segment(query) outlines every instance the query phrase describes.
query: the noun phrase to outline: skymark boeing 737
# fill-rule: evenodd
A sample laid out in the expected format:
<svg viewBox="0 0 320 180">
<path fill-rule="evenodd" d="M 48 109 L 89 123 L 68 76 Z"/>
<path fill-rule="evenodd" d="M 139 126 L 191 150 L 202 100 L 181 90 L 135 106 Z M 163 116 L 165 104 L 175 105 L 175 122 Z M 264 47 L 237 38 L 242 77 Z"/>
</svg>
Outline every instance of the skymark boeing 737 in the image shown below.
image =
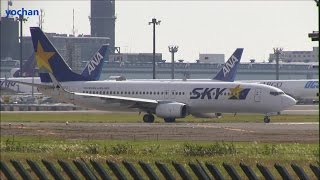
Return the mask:
<svg viewBox="0 0 320 180">
<path fill-rule="evenodd" d="M 281 90 L 274 87 L 261 84 L 234 82 L 198 82 L 154 81 L 85 81 L 59 82 L 53 72 L 59 73 L 60 66 L 54 66 L 56 60 L 60 58 L 53 46 L 47 38 L 38 27 L 30 27 L 35 53 L 39 58 L 37 59 L 38 69 L 43 68 L 48 72 L 53 83 L 42 83 L 38 85 L 32 84 L 38 88 L 42 93 L 62 101 L 89 108 L 100 110 L 123 111 L 138 111 L 147 113 L 143 117 L 144 122 L 154 122 L 154 115 L 164 118 L 165 122 L 174 122 L 176 118 L 183 118 L 192 114 L 221 112 L 222 113 L 260 113 L 265 114 L 264 122 L 270 122 L 269 115 L 286 109 L 292 106 L 296 103 L 295 99 L 287 95 Z"/>
</svg>

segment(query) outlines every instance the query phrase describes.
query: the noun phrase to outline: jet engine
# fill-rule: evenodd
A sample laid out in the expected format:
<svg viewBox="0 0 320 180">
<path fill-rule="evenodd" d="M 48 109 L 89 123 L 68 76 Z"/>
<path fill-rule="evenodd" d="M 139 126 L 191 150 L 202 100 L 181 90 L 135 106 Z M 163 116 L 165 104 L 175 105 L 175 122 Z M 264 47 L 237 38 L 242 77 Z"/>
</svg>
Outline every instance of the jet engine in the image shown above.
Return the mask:
<svg viewBox="0 0 320 180">
<path fill-rule="evenodd" d="M 187 107 L 186 104 L 174 102 L 169 102 L 171 103 L 163 103 L 159 104 L 156 108 L 155 113 L 158 117 L 167 118 L 182 118 L 188 115 Z"/>
<path fill-rule="evenodd" d="M 196 113 L 192 114 L 192 116 L 200 118 L 221 118 L 222 116 L 222 114 L 220 113 Z"/>
</svg>

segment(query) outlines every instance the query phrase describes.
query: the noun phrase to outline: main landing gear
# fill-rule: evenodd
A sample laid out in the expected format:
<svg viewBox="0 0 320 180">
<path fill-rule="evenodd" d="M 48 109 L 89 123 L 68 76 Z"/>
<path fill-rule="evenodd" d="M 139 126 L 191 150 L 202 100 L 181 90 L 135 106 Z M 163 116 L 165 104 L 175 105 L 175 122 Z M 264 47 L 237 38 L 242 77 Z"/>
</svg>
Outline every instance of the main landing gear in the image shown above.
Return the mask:
<svg viewBox="0 0 320 180">
<path fill-rule="evenodd" d="M 170 123 L 175 122 L 175 118 L 164 118 L 164 120 L 166 123 Z"/>
<path fill-rule="evenodd" d="M 154 116 L 150 113 L 148 113 L 143 116 L 143 121 L 146 123 L 153 123 L 154 121 Z M 167 123 L 171 123 L 175 122 L 175 118 L 164 118 L 164 121 Z"/>
<path fill-rule="evenodd" d="M 154 116 L 151 114 L 145 114 L 143 117 L 143 121 L 147 123 L 153 123 L 154 121 Z"/>
<path fill-rule="evenodd" d="M 265 116 L 264 118 L 264 122 L 267 123 L 271 122 L 270 121 L 270 117 L 269 116 Z"/>
</svg>

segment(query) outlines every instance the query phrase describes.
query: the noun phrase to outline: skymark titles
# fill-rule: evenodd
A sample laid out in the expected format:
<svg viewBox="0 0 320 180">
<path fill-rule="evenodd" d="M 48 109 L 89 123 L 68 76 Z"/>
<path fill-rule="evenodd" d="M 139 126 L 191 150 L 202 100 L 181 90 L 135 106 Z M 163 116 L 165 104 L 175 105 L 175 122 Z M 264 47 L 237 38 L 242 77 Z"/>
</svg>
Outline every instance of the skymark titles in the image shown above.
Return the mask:
<svg viewBox="0 0 320 180">
<path fill-rule="evenodd" d="M 250 90 L 250 88 L 240 88 L 240 85 L 239 85 L 234 88 L 228 88 L 230 89 L 224 88 L 194 88 L 190 97 L 190 99 L 217 99 L 222 95 L 228 95 L 230 100 L 245 100 Z"/>
</svg>

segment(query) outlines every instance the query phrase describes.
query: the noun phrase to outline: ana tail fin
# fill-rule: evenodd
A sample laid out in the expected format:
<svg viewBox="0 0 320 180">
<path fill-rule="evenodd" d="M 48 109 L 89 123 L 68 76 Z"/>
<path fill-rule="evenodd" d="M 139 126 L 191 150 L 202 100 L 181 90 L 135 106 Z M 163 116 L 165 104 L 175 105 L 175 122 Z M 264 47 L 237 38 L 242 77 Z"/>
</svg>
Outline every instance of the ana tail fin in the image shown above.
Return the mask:
<svg viewBox="0 0 320 180">
<path fill-rule="evenodd" d="M 233 54 L 231 56 L 226 62 L 217 74 L 213 79 L 214 80 L 224 81 L 233 82 L 235 79 L 236 74 L 241 58 L 243 52 L 243 48 L 237 48 Z"/>
<path fill-rule="evenodd" d="M 100 49 L 97 51 L 86 65 L 86 66 L 81 74 L 83 76 L 91 80 L 99 80 L 104 62 L 105 58 L 108 58 L 109 54 L 109 52 L 108 45 L 104 44 L 105 45 L 102 45 Z"/>
</svg>

